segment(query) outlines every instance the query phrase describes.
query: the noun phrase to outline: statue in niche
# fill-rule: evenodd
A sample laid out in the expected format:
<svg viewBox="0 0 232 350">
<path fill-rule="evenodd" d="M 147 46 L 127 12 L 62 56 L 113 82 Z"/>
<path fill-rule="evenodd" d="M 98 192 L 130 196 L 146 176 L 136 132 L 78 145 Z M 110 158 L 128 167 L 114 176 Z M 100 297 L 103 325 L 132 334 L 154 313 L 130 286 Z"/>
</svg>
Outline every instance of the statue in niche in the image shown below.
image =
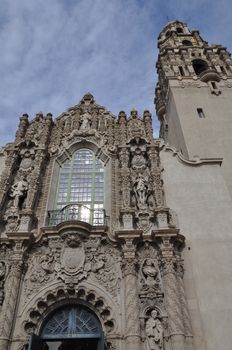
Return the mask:
<svg viewBox="0 0 232 350">
<path fill-rule="evenodd" d="M 22 157 L 21 163 L 20 164 L 20 168 L 23 170 L 27 170 L 31 168 L 33 162 L 35 151 L 32 149 L 25 148 L 21 150 L 20 154 Z"/>
<path fill-rule="evenodd" d="M 81 123 L 80 130 L 82 131 L 86 131 L 90 129 L 90 122 L 91 118 L 90 114 L 86 112 L 87 113 L 84 113 L 81 119 Z"/>
<path fill-rule="evenodd" d="M 144 262 L 142 268 L 142 273 L 145 279 L 145 285 L 148 287 L 155 287 L 159 286 L 158 270 L 156 266 L 155 262 L 153 259 L 147 258 Z"/>
<path fill-rule="evenodd" d="M 133 169 L 137 169 L 146 168 L 146 160 L 140 147 L 136 147 L 136 148 L 132 153 L 133 155 L 131 163 Z"/>
<path fill-rule="evenodd" d="M 148 320 L 147 320 L 145 329 L 146 333 L 146 350 L 159 350 L 163 349 L 163 343 L 164 329 L 162 324 L 158 316 L 157 310 L 153 309 L 155 310 L 152 310 L 151 315 Z"/>
<path fill-rule="evenodd" d="M 137 170 L 142 170 L 146 168 L 147 164 L 146 157 L 145 158 L 146 152 L 146 145 L 144 140 L 139 138 L 135 138 L 135 139 L 131 141 L 130 151 L 132 156 L 131 163 L 132 169 Z"/>
<path fill-rule="evenodd" d="M 133 189 L 134 191 L 138 207 L 140 209 L 146 208 L 147 205 L 146 200 L 147 202 L 148 188 L 147 182 L 143 175 L 139 174 L 134 183 Z"/>
<path fill-rule="evenodd" d="M 21 176 L 20 180 L 16 182 L 12 185 L 10 195 L 13 199 L 13 207 L 15 208 L 19 208 L 20 201 L 23 200 L 26 196 L 28 189 L 28 183 L 24 176 Z"/>
</svg>

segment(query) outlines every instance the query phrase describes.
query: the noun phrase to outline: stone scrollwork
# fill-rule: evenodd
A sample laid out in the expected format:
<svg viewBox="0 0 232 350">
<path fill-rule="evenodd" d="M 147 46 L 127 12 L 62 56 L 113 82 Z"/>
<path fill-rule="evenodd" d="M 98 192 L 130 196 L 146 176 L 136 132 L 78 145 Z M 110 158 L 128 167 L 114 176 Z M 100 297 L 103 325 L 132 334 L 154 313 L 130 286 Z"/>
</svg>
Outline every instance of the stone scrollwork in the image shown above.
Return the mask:
<svg viewBox="0 0 232 350">
<path fill-rule="evenodd" d="M 50 281 L 54 273 L 55 260 L 53 255 L 48 253 L 49 254 L 37 254 L 31 257 L 31 258 L 28 263 L 29 267 L 28 271 L 26 275 L 24 284 L 25 292 L 29 293 L 40 288 L 40 286 Z"/>
<path fill-rule="evenodd" d="M 89 270 L 90 278 L 95 280 L 99 283 L 113 296 L 117 299 L 119 294 L 121 278 L 121 271 L 120 267 L 121 259 L 120 255 L 117 249 L 107 244 L 106 246 L 99 246 L 98 250 L 93 254 L 89 252 L 87 253 L 86 260 L 87 260 L 85 268 Z"/>
</svg>

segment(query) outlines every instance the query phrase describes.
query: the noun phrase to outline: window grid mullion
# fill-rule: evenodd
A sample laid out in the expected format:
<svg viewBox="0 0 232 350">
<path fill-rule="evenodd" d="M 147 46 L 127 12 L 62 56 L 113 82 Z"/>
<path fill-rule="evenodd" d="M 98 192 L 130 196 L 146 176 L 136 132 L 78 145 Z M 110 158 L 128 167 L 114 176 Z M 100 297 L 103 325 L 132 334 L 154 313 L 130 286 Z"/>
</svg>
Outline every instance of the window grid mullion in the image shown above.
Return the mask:
<svg viewBox="0 0 232 350">
<path fill-rule="evenodd" d="M 99 168 L 99 164 L 97 164 L 97 159 L 95 155 L 91 151 L 87 150 L 87 151 L 91 152 L 92 157 L 87 155 L 86 159 L 89 159 L 90 162 L 85 162 L 83 153 L 79 155 L 81 156 L 76 155 L 80 150 L 74 153 L 70 161 L 70 168 L 68 168 L 64 171 L 65 167 L 61 168 L 59 176 L 58 189 L 56 195 L 56 201 L 57 205 L 62 206 L 68 205 L 70 203 L 79 203 L 90 207 L 90 222 L 93 223 L 94 217 L 93 211 L 95 208 L 95 204 L 104 204 L 104 197 L 102 200 L 102 191 L 104 191 L 104 188 L 102 188 L 101 179 L 102 176 L 104 183 L 104 175 Z M 62 182 L 61 178 L 66 175 L 68 179 L 66 186 L 64 181 L 62 186 Z M 67 196 L 62 196 L 65 192 L 66 189 Z M 96 183 L 96 176 L 98 176 L 98 183 Z M 78 167 L 78 161 L 80 161 L 80 165 Z M 89 193 L 91 197 L 89 201 Z M 61 199 L 59 202 L 59 196 Z"/>
</svg>

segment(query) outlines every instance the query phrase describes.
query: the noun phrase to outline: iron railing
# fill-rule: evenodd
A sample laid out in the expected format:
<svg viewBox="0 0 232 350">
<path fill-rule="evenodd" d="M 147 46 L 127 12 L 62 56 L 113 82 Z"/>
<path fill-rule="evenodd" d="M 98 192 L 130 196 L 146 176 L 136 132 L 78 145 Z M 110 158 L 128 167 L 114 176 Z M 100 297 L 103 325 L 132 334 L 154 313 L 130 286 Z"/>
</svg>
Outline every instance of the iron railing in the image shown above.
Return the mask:
<svg viewBox="0 0 232 350">
<path fill-rule="evenodd" d="M 74 204 L 69 204 L 64 207 L 61 209 L 48 211 L 48 226 L 54 226 L 62 222 L 72 220 L 77 220 L 89 223 L 95 226 L 98 226 L 105 225 L 106 221 L 106 219 L 105 210 L 100 208 L 96 209 L 92 209 L 82 204 L 76 203 Z"/>
</svg>

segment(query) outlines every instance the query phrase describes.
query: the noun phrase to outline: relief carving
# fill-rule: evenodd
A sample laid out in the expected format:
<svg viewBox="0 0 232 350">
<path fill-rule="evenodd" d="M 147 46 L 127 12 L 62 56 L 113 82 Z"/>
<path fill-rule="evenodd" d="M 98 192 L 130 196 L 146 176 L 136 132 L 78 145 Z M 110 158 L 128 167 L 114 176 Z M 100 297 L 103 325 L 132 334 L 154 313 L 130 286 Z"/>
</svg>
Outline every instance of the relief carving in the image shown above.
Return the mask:
<svg viewBox="0 0 232 350">
<path fill-rule="evenodd" d="M 101 245 L 98 249 L 94 254 L 89 252 L 88 254 L 87 261 L 89 262 L 89 266 L 88 270 L 90 271 L 90 277 L 97 280 L 100 285 L 103 285 L 106 290 L 113 296 L 117 299 L 119 294 L 121 278 L 121 272 L 120 265 L 121 259 L 119 251 L 115 248 L 114 248 L 107 244 L 108 245 Z"/>
<path fill-rule="evenodd" d="M 35 256 L 35 254 L 29 259 L 28 264 L 29 268 L 26 275 L 24 284 L 25 292 L 30 293 L 31 292 L 39 289 L 41 285 L 43 285 L 49 281 L 50 281 L 52 277 L 54 274 L 54 270 L 55 260 L 52 254 L 51 253 L 45 254 L 38 254 L 38 252 Z"/>
<path fill-rule="evenodd" d="M 18 208 L 11 207 L 7 209 L 5 214 L 4 217 L 5 222 L 6 220 L 6 224 L 5 228 L 7 232 L 16 232 L 18 229 L 20 221 L 19 219 Z"/>
</svg>

